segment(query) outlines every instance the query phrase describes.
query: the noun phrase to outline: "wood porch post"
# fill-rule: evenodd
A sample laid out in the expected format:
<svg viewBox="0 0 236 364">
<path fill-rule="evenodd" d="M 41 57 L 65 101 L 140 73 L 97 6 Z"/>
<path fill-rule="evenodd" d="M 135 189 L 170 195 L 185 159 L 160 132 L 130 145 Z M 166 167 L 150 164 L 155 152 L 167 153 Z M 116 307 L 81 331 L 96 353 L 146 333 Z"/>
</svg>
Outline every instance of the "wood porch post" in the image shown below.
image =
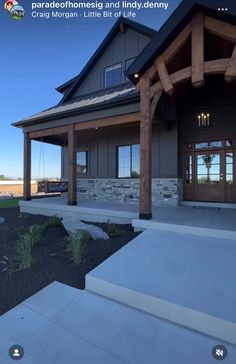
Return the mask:
<svg viewBox="0 0 236 364">
<path fill-rule="evenodd" d="M 140 211 L 139 215 L 140 219 L 152 219 L 152 121 L 151 117 L 150 84 L 150 79 L 144 75 L 140 80 Z"/>
<path fill-rule="evenodd" d="M 26 201 L 31 199 L 31 139 L 29 138 L 29 134 L 30 133 L 26 132 L 24 134 L 24 162 L 23 181 L 24 185 L 23 186 L 23 199 L 26 200 Z"/>
<path fill-rule="evenodd" d="M 77 195 L 76 174 L 76 136 L 74 128 L 73 124 L 69 126 L 68 135 L 68 205 L 77 205 Z"/>
</svg>

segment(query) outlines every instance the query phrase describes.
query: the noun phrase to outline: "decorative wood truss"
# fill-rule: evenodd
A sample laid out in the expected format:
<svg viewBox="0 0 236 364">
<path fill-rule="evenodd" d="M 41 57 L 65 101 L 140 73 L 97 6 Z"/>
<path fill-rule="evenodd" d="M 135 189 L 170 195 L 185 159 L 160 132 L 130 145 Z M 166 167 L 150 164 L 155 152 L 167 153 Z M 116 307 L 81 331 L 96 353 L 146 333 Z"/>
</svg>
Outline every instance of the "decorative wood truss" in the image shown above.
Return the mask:
<svg viewBox="0 0 236 364">
<path fill-rule="evenodd" d="M 201 87 L 204 83 L 204 77 L 208 75 L 220 74 L 224 74 L 226 82 L 231 82 L 236 78 L 236 26 L 205 16 L 201 13 L 196 13 L 191 21 L 182 31 L 163 53 L 162 55 L 158 56 L 154 63 L 145 73 L 142 77 L 150 78 L 150 83 L 158 76 L 158 81 L 150 86 L 150 98 L 152 99 L 157 95 L 164 91 L 167 95 L 173 95 L 175 91 L 175 86 L 188 80 L 191 80 L 193 87 Z M 235 43 L 235 46 L 231 58 L 216 59 L 209 61 L 204 61 L 204 29 L 213 34 L 219 37 L 232 42 Z M 190 66 L 177 71 L 171 74 L 168 73 L 166 64 L 172 59 L 188 40 L 191 35 L 191 64 Z M 152 110 L 157 102 L 154 98 Z M 140 82 L 138 86 L 140 89 Z"/>
<path fill-rule="evenodd" d="M 228 83 L 236 78 L 236 26 L 205 16 L 201 13 L 196 13 L 189 24 L 185 27 L 175 39 L 162 54 L 158 56 L 151 66 L 142 76 L 137 86 L 140 92 L 140 136 L 141 158 L 140 181 L 140 218 L 145 218 L 150 219 L 152 216 L 152 189 L 151 185 L 152 177 L 151 169 L 152 159 L 151 147 L 152 143 L 152 121 L 155 110 L 162 93 L 164 92 L 170 96 L 174 94 L 176 86 L 190 79 L 193 87 L 199 87 L 203 85 L 205 76 L 211 75 L 224 74 L 225 79 Z M 231 58 L 216 59 L 208 61 L 204 61 L 204 30 L 212 34 L 231 42 L 235 44 Z M 168 72 L 168 64 L 189 40 L 191 38 L 191 65 L 170 74 Z"/>
</svg>

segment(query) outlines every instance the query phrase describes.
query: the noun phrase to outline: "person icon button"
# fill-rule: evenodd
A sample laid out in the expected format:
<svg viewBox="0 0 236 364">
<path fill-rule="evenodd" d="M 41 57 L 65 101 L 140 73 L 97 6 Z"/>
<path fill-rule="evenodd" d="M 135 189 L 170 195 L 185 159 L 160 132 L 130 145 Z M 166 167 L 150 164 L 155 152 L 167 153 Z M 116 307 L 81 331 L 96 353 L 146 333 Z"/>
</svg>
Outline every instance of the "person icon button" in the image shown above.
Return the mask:
<svg viewBox="0 0 236 364">
<path fill-rule="evenodd" d="M 14 349 L 13 357 L 19 357 L 20 356 L 19 351 L 19 349 Z"/>
<path fill-rule="evenodd" d="M 13 360 L 21 360 L 23 358 L 24 354 L 24 349 L 19 345 L 13 345 L 9 350 L 9 357 Z"/>
</svg>

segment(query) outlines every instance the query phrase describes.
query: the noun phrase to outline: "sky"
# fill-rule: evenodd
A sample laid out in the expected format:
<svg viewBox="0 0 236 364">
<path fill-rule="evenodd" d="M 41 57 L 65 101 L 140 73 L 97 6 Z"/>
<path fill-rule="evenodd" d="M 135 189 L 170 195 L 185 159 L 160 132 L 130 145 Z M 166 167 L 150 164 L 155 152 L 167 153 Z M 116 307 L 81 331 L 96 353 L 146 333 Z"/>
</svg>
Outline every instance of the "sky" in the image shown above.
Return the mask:
<svg viewBox="0 0 236 364">
<path fill-rule="evenodd" d="M 13 178 L 23 177 L 23 135 L 21 129 L 15 128 L 10 124 L 56 104 L 60 101 L 62 95 L 55 90 L 55 88 L 75 76 L 79 74 L 116 21 L 116 18 L 91 18 L 49 19 L 32 17 L 32 2 L 28 0 L 18 0 L 19 5 L 23 6 L 26 13 L 22 20 L 13 20 L 4 8 L 4 0 L 0 0 L 0 174 Z M 40 147 L 40 142 L 32 142 L 32 178 L 55 177 L 60 177 L 60 147 L 45 144 Z M 182 0 L 170 0 L 167 10 L 153 9 L 147 9 L 136 11 L 137 17 L 132 19 L 158 30 Z M 39 159 L 40 150 L 45 156 L 45 174 L 43 166 L 43 158 Z"/>
</svg>

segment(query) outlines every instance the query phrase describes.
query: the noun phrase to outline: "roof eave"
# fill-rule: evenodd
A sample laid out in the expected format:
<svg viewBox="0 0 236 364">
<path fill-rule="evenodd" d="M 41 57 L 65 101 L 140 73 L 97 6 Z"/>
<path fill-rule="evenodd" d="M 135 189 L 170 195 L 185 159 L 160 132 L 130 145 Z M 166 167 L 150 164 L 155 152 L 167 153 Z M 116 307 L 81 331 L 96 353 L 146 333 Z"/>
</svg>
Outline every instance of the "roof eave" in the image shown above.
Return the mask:
<svg viewBox="0 0 236 364">
<path fill-rule="evenodd" d="M 11 124 L 12 126 L 20 128 L 24 128 L 24 127 L 43 122 L 57 120 L 55 119 L 59 119 L 76 115 L 84 114 L 87 112 L 96 111 L 109 108 L 112 107 L 124 105 L 131 102 L 138 102 L 140 99 L 139 93 L 134 95 L 128 96 L 124 98 L 120 98 L 119 100 L 115 101 L 98 104 L 90 106 L 91 107 L 86 106 L 82 108 L 72 109 L 74 110 L 69 110 L 54 114 L 36 118 L 29 119 L 24 121 L 19 121 Z"/>
</svg>

